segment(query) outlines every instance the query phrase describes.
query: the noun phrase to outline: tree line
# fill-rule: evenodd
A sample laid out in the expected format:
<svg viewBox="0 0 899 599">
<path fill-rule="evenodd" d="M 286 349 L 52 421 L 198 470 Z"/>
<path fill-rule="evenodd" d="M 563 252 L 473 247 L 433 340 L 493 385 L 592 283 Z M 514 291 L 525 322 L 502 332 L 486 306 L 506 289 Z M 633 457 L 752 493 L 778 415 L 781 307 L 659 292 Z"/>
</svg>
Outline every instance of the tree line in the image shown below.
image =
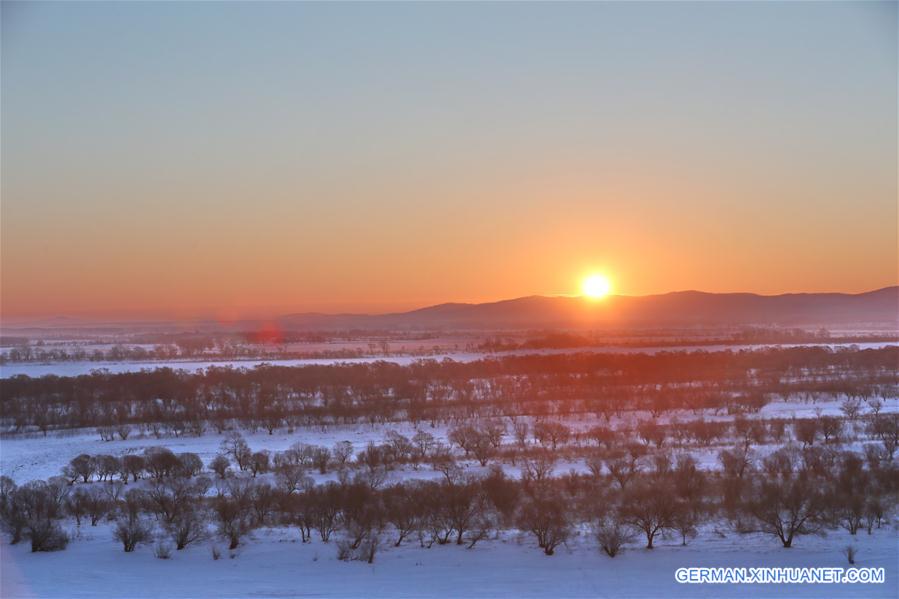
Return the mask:
<svg viewBox="0 0 899 599">
<path fill-rule="evenodd" d="M 438 422 L 477 416 L 556 416 L 581 413 L 606 417 L 624 410 L 648 410 L 655 416 L 671 409 L 732 413 L 754 413 L 774 398 L 844 397 L 856 402 L 899 396 L 899 348 L 836 351 L 815 347 L 738 352 L 665 352 L 658 354 L 589 354 L 510 356 L 467 363 L 427 360 L 408 365 L 385 363 L 292 367 L 262 366 L 254 369 L 210 368 L 197 374 L 168 369 L 116 374 L 101 371 L 75 377 L 46 376 L 39 378 L 17 376 L 0 380 L 0 419 L 8 432 L 89 427 L 126 427 L 154 423 L 169 429 L 170 434 L 201 434 L 210 425 L 221 432 L 234 420 L 270 430 L 328 423 L 385 422 L 399 420 Z"/>
<path fill-rule="evenodd" d="M 0 522 L 13 543 L 29 541 L 33 552 L 64 549 L 70 540 L 61 524 L 68 519 L 80 527 L 112 522 L 113 537 L 127 553 L 144 543 L 156 542 L 159 557 L 204 540 L 222 539 L 233 550 L 257 527 L 285 527 L 295 530 L 301 542 L 333 543 L 339 559 L 372 561 L 382 548 L 410 543 L 423 548 L 452 544 L 470 547 L 503 533 L 525 534 L 548 556 L 574 536 L 590 534 L 600 551 L 613 558 L 626 546 L 637 543 L 651 550 L 662 536 L 687 545 L 704 525 L 726 525 L 737 534 L 763 533 L 789 549 L 800 537 L 842 527 L 852 535 L 875 533 L 894 511 L 899 490 L 899 472 L 892 459 L 871 460 L 847 450 L 824 455 L 786 446 L 760 459 L 753 457 L 747 445 L 718 453 L 719 470 L 704 471 L 690 455 L 653 454 L 636 469 L 610 459 L 588 473 L 554 474 L 554 464 L 541 464 L 539 454 L 552 462 L 552 451 L 520 458 L 521 476 L 513 479 L 496 464 L 479 477 L 435 458 L 433 466 L 443 474 L 438 480 L 407 480 L 389 485 L 381 464 L 360 453 L 351 464 L 352 449 L 339 444 L 330 450 L 302 445 L 274 454 L 263 467 L 238 435 L 223 440 L 222 453 L 205 466 L 196 455 L 156 447 L 141 456 L 123 456 L 115 469 L 101 456 L 76 456 L 58 477 L 17 485 L 7 477 L 0 477 Z M 326 467 L 337 468 L 337 479 L 316 485 L 309 475 L 322 451 L 327 453 Z"/>
</svg>

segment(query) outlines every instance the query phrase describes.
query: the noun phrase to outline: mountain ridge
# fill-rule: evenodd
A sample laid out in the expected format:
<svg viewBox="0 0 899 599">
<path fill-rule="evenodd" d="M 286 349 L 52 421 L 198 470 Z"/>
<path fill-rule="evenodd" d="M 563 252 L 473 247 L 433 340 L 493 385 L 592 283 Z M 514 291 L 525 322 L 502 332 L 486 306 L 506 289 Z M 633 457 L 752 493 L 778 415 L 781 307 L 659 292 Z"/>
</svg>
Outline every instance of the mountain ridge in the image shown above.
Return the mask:
<svg viewBox="0 0 899 599">
<path fill-rule="evenodd" d="M 482 329 L 566 327 L 573 328 L 631 325 L 830 325 L 871 324 L 899 326 L 899 286 L 892 286 L 861 293 L 792 293 L 765 295 L 744 292 L 718 293 L 688 290 L 643 296 L 612 295 L 597 301 L 578 296 L 530 296 L 480 303 L 448 302 L 401 312 L 378 314 L 345 314 L 301 313 L 284 315 L 278 319 L 282 326 L 293 328 L 465 328 Z"/>
</svg>

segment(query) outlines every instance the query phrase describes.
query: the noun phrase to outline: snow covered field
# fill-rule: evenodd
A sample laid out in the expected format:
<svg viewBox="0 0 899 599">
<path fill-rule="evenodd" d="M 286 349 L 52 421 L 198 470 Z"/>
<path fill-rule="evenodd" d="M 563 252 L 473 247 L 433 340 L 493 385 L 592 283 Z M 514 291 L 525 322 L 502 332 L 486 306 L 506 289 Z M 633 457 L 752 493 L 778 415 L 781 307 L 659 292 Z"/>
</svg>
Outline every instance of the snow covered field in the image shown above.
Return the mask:
<svg viewBox="0 0 899 599">
<path fill-rule="evenodd" d="M 551 557 L 542 554 L 531 537 L 511 534 L 479 543 L 472 549 L 451 545 L 422 549 L 414 539 L 399 548 L 385 547 L 373 564 L 337 561 L 335 542 L 302 544 L 294 529 L 261 529 L 254 532 L 233 558 L 220 542 L 221 559 L 214 561 L 209 543 L 189 547 L 166 560 L 154 558 L 152 546 L 142 546 L 128 555 L 113 540 L 109 526 L 82 526 L 80 533 L 71 525 L 73 541 L 65 552 L 31 554 L 26 543 L 16 546 L 2 545 L 2 577 L 0 596 L 10 599 L 23 597 L 73 598 L 86 597 L 132 598 L 267 597 L 717 597 L 818 597 L 895 598 L 899 593 L 899 540 L 895 529 L 884 528 L 852 538 L 846 531 L 830 532 L 826 538 L 802 537 L 792 549 L 782 549 L 774 538 L 706 530 L 684 548 L 673 537 L 649 551 L 634 544 L 613 560 L 601 554 L 590 536 L 578 535 Z M 846 559 L 839 551 L 850 542 L 859 548 L 857 566 L 886 568 L 885 584 L 808 585 L 684 585 L 674 582 L 676 568 L 698 566 L 845 567 Z"/>
<path fill-rule="evenodd" d="M 521 355 L 547 355 L 573 353 L 639 353 L 654 354 L 662 352 L 687 351 L 702 351 L 707 352 L 753 350 L 772 347 L 814 347 L 874 349 L 895 346 L 893 342 L 873 342 L 871 343 L 847 344 L 820 343 L 816 344 L 758 344 L 734 345 L 694 345 L 647 347 L 621 347 L 609 346 L 590 348 L 564 349 L 524 350 L 491 353 L 473 352 L 457 352 L 436 354 L 423 357 L 419 355 L 397 355 L 361 358 L 330 358 L 271 360 L 210 360 L 105 362 L 101 361 L 41 363 L 13 363 L 0 366 L 0 379 L 24 374 L 33 378 L 47 375 L 68 376 L 84 375 L 96 370 L 106 370 L 112 373 L 135 372 L 165 367 L 192 372 L 196 372 L 211 367 L 252 368 L 264 364 L 280 366 L 299 366 L 368 363 L 383 361 L 405 365 L 424 359 L 469 362 L 486 358 Z"/>
<path fill-rule="evenodd" d="M 217 454 L 224 436 L 210 432 L 201 437 L 131 437 L 127 440 L 101 441 L 96 433 L 81 431 L 73 434 L 50 435 L 46 437 L 7 438 L 0 441 L 0 473 L 9 476 L 18 482 L 58 475 L 61 467 L 79 453 L 122 455 L 128 453 L 142 453 L 147 447 L 162 446 L 177 452 L 196 452 L 206 464 Z M 244 432 L 244 436 L 253 451 L 267 449 L 273 452 L 287 449 L 296 442 L 323 446 L 329 448 L 339 441 L 347 440 L 352 442 L 357 451 L 364 448 L 369 441 L 382 442 L 388 428 L 407 435 L 414 434 L 414 428 L 405 422 L 389 427 L 378 426 L 330 427 L 322 431 L 299 430 L 293 433 L 280 432 L 270 435 L 262 431 L 252 434 Z M 445 429 L 431 429 L 426 429 L 436 436 L 445 438 Z"/>
<path fill-rule="evenodd" d="M 164 560 L 155 558 L 152 544 L 141 545 L 134 553 L 124 553 L 107 521 L 95 527 L 67 520 L 62 524 L 72 540 L 65 552 L 31 553 L 28 542 L 10 546 L 5 535 L 0 542 L 0 598 L 39 597 L 404 597 L 796 597 L 899 597 L 899 521 L 895 517 L 869 536 L 862 530 L 854 537 L 844 530 L 828 530 L 825 536 L 802 536 L 787 550 L 772 536 L 736 534 L 723 520 L 704 526 L 685 548 L 674 535 L 659 542 L 655 550 L 646 550 L 639 539 L 628 544 L 623 554 L 613 559 L 602 554 L 590 532 L 581 530 L 549 558 L 537 547 L 532 534 L 499 532 L 470 549 L 453 545 L 421 548 L 414 537 L 395 549 L 389 528 L 384 533 L 384 543 L 373 564 L 338 561 L 336 542 L 324 543 L 316 536 L 310 544 L 301 544 L 297 528 L 262 528 L 252 531 L 235 552 L 227 551 L 227 543 L 215 535 Z M 75 456 L 82 453 L 120 455 L 142 452 L 149 447 L 164 446 L 175 452 L 196 452 L 206 465 L 219 452 L 223 436 L 210 431 L 201 437 L 153 437 L 134 433 L 126 440 L 102 441 L 95 431 L 85 429 L 38 435 L 8 436 L 0 440 L 0 472 L 19 483 L 54 476 Z M 680 585 L 673 578 L 677 568 L 698 566 L 847 567 L 843 549 L 850 544 L 858 548 L 857 567 L 885 567 L 885 584 L 805 585 Z M 410 437 L 419 428 L 446 442 L 447 427 L 401 423 L 303 428 L 293 431 L 243 433 L 251 450 L 283 451 L 298 442 L 329 447 L 340 441 L 351 441 L 358 452 L 370 442 L 381 443 L 390 429 Z M 841 397 L 811 402 L 774 400 L 748 418 L 814 418 L 824 415 L 840 415 Z M 413 478 L 441 478 L 441 474 L 425 463 L 418 470 L 406 465 L 390 473 L 388 483 Z M 689 449 L 703 469 L 717 469 L 717 452 L 731 441 L 723 440 L 721 445 Z M 612 428 L 628 428 L 649 417 L 649 412 L 631 411 L 613 417 Z M 100 367 L 99 363 L 25 364 L 24 368 L 46 367 L 56 374 L 72 374 L 67 367 Z M 585 430 L 602 421 L 592 415 L 564 419 L 573 430 Z M 587 472 L 584 461 L 558 461 L 554 473 Z M 684 421 L 700 417 L 689 410 L 663 413 L 658 422 Z M 166 365 L 195 370 L 213 365 L 209 362 L 176 362 Z M 885 399 L 881 412 L 899 412 L 899 400 Z M 289 363 L 326 363 L 372 361 L 366 360 L 294 360 Z M 484 471 L 475 461 L 459 460 L 468 472 Z M 705 420 L 729 420 L 733 417 L 707 410 Z M 452 359 L 473 360 L 491 354 L 453 354 Z M 755 446 L 756 456 L 764 455 L 780 445 Z M 856 438 L 840 448 L 861 451 L 861 442 Z M 324 475 L 310 473 L 317 482 L 336 478 L 335 472 Z M 518 478 L 520 469 L 504 463 L 508 475 Z M 407 363 L 420 358 L 393 356 L 390 361 Z M 250 367 L 257 362 L 235 361 L 228 365 Z M 121 371 L 136 369 L 134 363 L 120 363 Z M 213 545 L 221 551 L 221 559 L 213 560 Z M 645 348 L 620 351 L 649 351 Z"/>
<path fill-rule="evenodd" d="M 46 437 L 36 434 L 24 436 L 11 435 L 0 440 L 0 473 L 10 477 L 18 483 L 59 475 L 61 468 L 77 455 L 87 453 L 92 455 L 105 454 L 119 456 L 130 453 L 141 453 L 149 447 L 164 446 L 177 453 L 194 452 L 207 464 L 219 452 L 223 435 L 208 430 L 203 436 L 161 437 L 133 434 L 126 440 L 102 441 L 96 432 L 85 430 L 52 432 Z M 416 426 L 406 421 L 373 425 L 331 426 L 323 428 L 300 428 L 290 434 L 281 429 L 270 435 L 261 430 L 254 433 L 242 432 L 252 450 L 282 451 L 297 443 L 323 446 L 329 448 L 339 441 L 350 441 L 358 452 L 369 442 L 382 443 L 388 430 L 392 430 L 411 438 L 419 428 L 447 443 L 447 427 L 443 425 L 431 428 L 426 422 Z M 840 400 L 811 402 L 770 402 L 754 418 L 814 418 L 820 415 L 839 415 Z M 702 467 L 715 468 L 718 446 L 692 451 Z M 602 421 L 592 417 L 564 420 L 574 430 L 586 430 Z M 624 422 L 631 426 L 636 420 L 649 418 L 649 413 L 634 412 L 613 420 L 613 426 L 619 426 Z M 882 413 L 899 412 L 899 400 L 887 399 L 883 406 Z M 559 463 L 555 472 L 567 472 L 572 465 L 579 472 L 585 469 L 582 464 Z M 699 417 L 689 411 L 676 415 L 681 422 Z M 730 420 L 729 415 L 715 416 L 705 414 L 705 420 Z M 673 414 L 668 412 L 659 422 L 669 421 Z M 428 475 L 419 470 L 412 475 L 417 478 Z M 511 474 L 518 474 L 516 468 L 505 468 Z M 394 473 L 396 478 L 402 477 L 402 473 Z M 506 442 L 511 442 L 508 432 Z M 766 448 L 758 448 L 763 454 Z"/>
</svg>

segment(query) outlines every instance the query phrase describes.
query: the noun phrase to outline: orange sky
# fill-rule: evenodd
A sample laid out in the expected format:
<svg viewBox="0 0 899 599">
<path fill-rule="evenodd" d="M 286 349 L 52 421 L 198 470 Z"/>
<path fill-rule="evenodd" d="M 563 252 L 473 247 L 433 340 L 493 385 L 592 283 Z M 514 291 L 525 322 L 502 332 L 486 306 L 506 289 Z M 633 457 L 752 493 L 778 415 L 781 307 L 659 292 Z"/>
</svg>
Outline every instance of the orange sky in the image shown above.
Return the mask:
<svg viewBox="0 0 899 599">
<path fill-rule="evenodd" d="M 304 311 L 386 311 L 448 301 L 484 301 L 536 294 L 576 293 L 583 275 L 601 269 L 613 279 L 616 293 L 644 294 L 686 289 L 772 293 L 792 291 L 864 291 L 897 283 L 896 64 L 895 5 L 798 4 L 474 5 L 356 5 L 274 4 L 254 9 L 246 4 L 47 4 L 3 9 L 2 270 L 0 314 L 5 317 L 69 314 L 101 316 L 242 316 Z"/>
</svg>

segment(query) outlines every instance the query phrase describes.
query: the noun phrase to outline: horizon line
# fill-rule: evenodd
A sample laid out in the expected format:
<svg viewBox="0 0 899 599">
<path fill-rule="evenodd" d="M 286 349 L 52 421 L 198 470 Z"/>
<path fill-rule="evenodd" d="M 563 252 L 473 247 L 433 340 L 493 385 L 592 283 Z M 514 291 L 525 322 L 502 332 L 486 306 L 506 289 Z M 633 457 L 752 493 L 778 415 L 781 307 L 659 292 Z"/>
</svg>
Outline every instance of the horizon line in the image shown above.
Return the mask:
<svg viewBox="0 0 899 599">
<path fill-rule="evenodd" d="M 859 292 L 833 291 L 790 291 L 778 293 L 761 293 L 749 291 L 732 291 L 714 292 L 695 289 L 685 289 L 637 295 L 610 293 L 606 298 L 592 299 L 582 294 L 536 294 L 482 301 L 450 301 L 431 303 L 408 308 L 382 311 L 333 311 L 311 310 L 301 311 L 288 308 L 241 307 L 237 308 L 198 308 L 194 310 L 174 310 L 167 314 L 160 312 L 135 310 L 130 317 L 124 312 L 111 312 L 106 314 L 89 312 L 80 312 L 22 315 L 4 315 L 0 311 L 0 327 L 12 325 L 22 327 L 30 323 L 46 325 L 53 321 L 72 321 L 72 325 L 83 324 L 105 325 L 140 324 L 182 324 L 187 325 L 214 322 L 233 324 L 243 322 L 276 321 L 280 319 L 298 316 L 381 316 L 405 314 L 436 307 L 453 305 L 462 306 L 489 305 L 535 298 L 564 298 L 575 299 L 582 298 L 586 301 L 602 302 L 612 298 L 636 298 L 657 297 L 675 294 L 694 293 L 710 295 L 745 295 L 770 298 L 801 295 L 833 295 L 856 296 L 885 291 L 891 289 L 899 289 L 899 282 Z M 237 312 L 242 314 L 231 318 L 221 317 L 222 312 Z M 178 316 L 176 312 L 195 312 L 189 316 Z"/>
</svg>

